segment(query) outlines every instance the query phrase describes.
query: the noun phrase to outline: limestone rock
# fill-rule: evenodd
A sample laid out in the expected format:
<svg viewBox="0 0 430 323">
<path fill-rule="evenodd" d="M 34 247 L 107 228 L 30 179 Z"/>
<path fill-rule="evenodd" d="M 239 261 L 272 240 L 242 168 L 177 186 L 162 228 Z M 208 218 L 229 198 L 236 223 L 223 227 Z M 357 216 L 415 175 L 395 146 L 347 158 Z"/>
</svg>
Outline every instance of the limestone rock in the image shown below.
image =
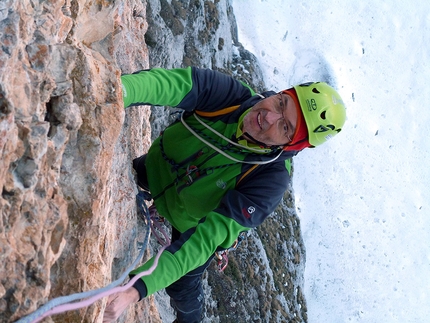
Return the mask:
<svg viewBox="0 0 430 323">
<path fill-rule="evenodd" d="M 116 4 L 110 1 L 34 1 L 22 0 L 0 2 L 0 187 L 1 191 L 0 246 L 0 322 L 13 322 L 35 310 L 52 298 L 103 287 L 119 276 L 138 254 L 137 244 L 143 240 L 144 228 L 136 217 L 134 176 L 131 169 L 131 160 L 148 149 L 150 142 L 149 109 L 123 110 L 119 74 L 148 66 L 148 55 L 143 37 L 147 27 L 145 19 L 145 4 L 139 1 L 129 0 Z M 45 321 L 71 321 L 101 322 L 105 300 L 82 310 L 54 316 Z M 122 322 L 141 320 L 152 322 L 160 321 L 151 299 L 147 299 L 120 318 Z"/>
</svg>

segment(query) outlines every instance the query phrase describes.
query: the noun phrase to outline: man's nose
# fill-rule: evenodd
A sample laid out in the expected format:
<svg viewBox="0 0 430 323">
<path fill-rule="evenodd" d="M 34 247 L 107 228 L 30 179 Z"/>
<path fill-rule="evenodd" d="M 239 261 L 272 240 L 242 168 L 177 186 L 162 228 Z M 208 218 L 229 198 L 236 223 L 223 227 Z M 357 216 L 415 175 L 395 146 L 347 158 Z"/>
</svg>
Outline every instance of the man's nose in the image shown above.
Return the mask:
<svg viewBox="0 0 430 323">
<path fill-rule="evenodd" d="M 281 114 L 272 111 L 268 111 L 265 118 L 268 123 L 271 124 L 271 125 L 276 123 L 282 116 Z"/>
</svg>

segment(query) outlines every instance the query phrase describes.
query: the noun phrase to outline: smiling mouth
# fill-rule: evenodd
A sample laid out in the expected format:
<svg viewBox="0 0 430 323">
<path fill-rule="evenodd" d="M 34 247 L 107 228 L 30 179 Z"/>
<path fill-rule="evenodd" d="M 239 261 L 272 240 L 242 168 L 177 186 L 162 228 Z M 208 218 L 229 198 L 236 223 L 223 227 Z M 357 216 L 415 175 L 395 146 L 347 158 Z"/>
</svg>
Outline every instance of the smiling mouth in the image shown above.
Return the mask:
<svg viewBox="0 0 430 323">
<path fill-rule="evenodd" d="M 258 113 L 257 120 L 258 125 L 260 128 L 261 129 L 262 129 L 261 120 L 261 113 Z"/>
</svg>

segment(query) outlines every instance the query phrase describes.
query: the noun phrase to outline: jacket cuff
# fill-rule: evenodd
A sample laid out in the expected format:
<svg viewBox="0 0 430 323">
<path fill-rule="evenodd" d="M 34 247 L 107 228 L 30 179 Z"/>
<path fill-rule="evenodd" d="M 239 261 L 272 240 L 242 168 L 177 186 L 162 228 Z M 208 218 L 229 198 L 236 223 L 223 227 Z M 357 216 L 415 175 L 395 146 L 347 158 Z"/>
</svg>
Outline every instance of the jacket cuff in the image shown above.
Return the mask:
<svg viewBox="0 0 430 323">
<path fill-rule="evenodd" d="M 133 286 L 139 293 L 139 297 L 140 297 L 138 301 L 140 301 L 147 296 L 147 289 L 146 285 L 142 279 L 138 279 L 134 284 Z M 131 278 L 135 275 L 130 275 L 130 279 Z"/>
</svg>

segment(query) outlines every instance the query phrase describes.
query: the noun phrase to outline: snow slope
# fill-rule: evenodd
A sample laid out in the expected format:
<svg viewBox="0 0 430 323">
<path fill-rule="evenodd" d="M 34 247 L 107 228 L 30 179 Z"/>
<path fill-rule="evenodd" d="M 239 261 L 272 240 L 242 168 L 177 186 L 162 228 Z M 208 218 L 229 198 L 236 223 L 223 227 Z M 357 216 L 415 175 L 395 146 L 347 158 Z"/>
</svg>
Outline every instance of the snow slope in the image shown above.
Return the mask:
<svg viewBox="0 0 430 323">
<path fill-rule="evenodd" d="M 426 84 L 430 78 L 430 45 L 428 41 L 430 30 L 430 2 L 422 0 L 409 3 L 398 0 L 384 1 L 316 1 L 232 0 L 238 24 L 239 39 L 245 47 L 257 56 L 265 73 L 268 88 L 279 90 L 301 82 L 312 80 L 325 80 L 337 88 L 347 105 L 348 120 L 341 134 L 326 145 L 300 153 L 295 159 L 294 186 L 298 213 L 301 219 L 307 254 L 305 289 L 310 323 L 321 322 L 426 322 L 430 314 L 430 190 L 430 146 L 428 139 L 430 128 L 430 92 Z"/>
</svg>

